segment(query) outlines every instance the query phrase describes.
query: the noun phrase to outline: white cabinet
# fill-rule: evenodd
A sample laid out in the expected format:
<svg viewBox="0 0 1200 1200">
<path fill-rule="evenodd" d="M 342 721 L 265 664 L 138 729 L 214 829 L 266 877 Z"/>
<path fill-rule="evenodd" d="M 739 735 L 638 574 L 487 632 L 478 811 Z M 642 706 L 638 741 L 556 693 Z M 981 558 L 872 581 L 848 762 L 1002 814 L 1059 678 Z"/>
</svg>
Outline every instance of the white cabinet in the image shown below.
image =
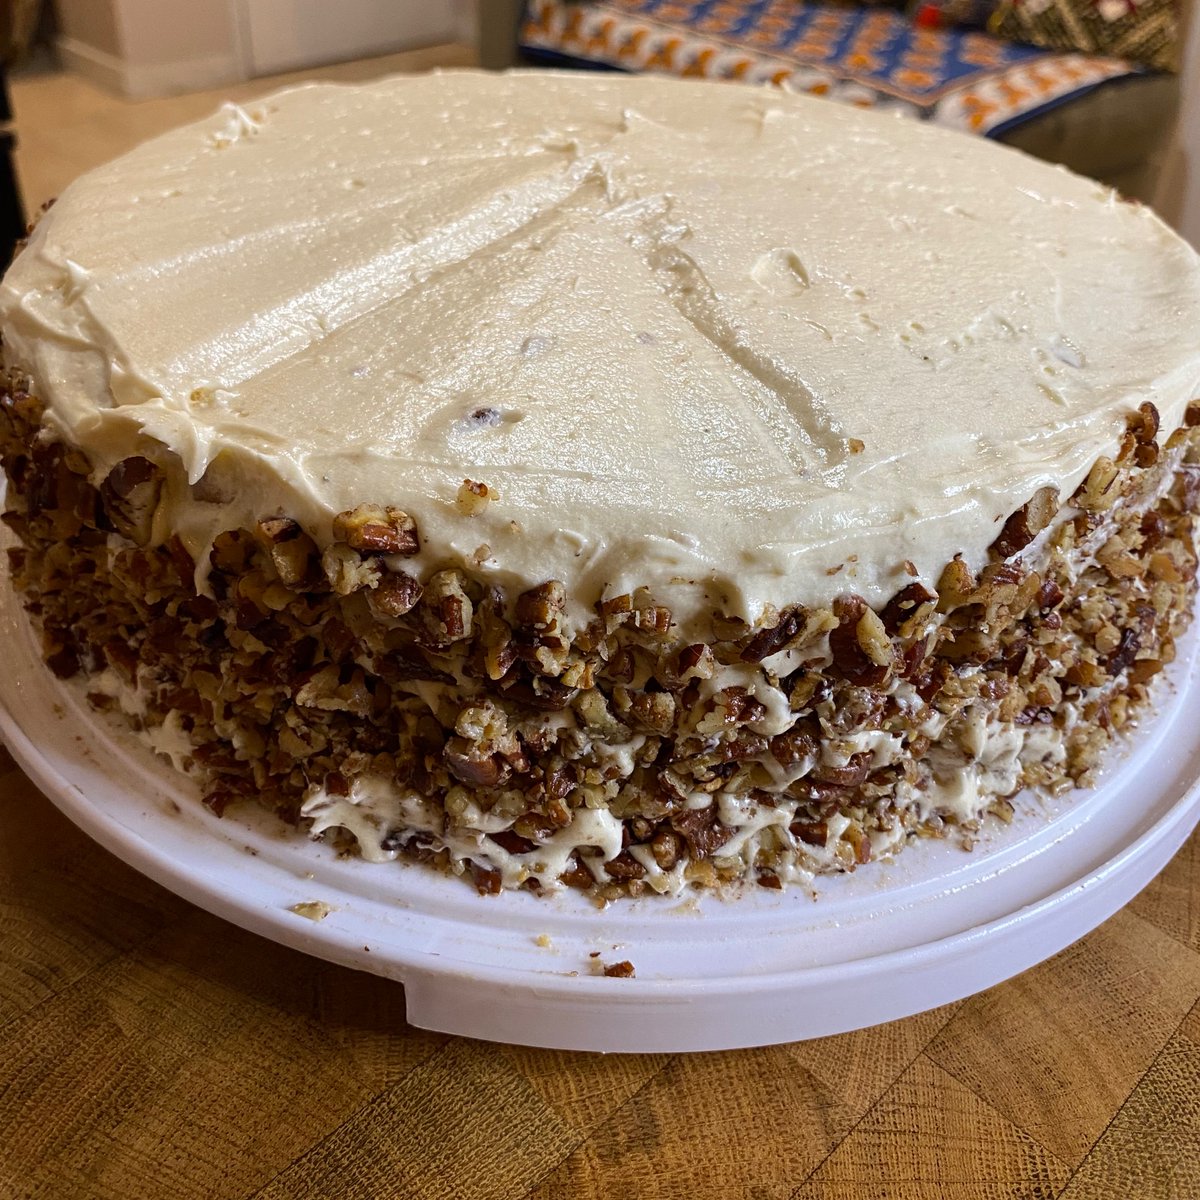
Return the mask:
<svg viewBox="0 0 1200 1200">
<path fill-rule="evenodd" d="M 460 38 L 465 30 L 464 4 L 457 0 L 237 0 L 240 31 L 248 75 L 264 75 Z"/>
<path fill-rule="evenodd" d="M 60 29 L 59 48 L 66 65 L 114 91 L 136 98 L 218 87 L 244 79 L 447 41 L 474 41 L 475 11 L 473 0 L 55 0 Z"/>
</svg>

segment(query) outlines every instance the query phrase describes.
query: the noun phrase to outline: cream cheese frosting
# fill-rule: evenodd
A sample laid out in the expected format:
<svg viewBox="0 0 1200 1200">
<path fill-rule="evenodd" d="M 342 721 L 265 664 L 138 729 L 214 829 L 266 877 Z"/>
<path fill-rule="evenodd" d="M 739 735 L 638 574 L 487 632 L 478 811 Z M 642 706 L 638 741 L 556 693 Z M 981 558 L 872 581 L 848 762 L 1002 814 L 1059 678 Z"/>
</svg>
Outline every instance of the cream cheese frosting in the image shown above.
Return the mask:
<svg viewBox="0 0 1200 1200">
<path fill-rule="evenodd" d="M 1146 208 L 1127 204 L 1098 184 L 979 139 L 770 89 L 637 77 L 468 72 L 290 89 L 162 136 L 72 184 L 42 220 L 0 287 L 7 358 L 32 374 L 53 426 L 92 455 L 98 477 L 133 452 L 183 465 L 156 518 L 159 534 L 179 531 L 198 562 L 216 534 L 282 511 L 329 539 L 332 515 L 365 501 L 400 506 L 417 519 L 426 566 L 457 563 L 510 587 L 562 578 L 579 604 L 649 585 L 682 621 L 714 608 L 755 621 L 769 604 L 816 603 L 848 590 L 879 604 L 906 582 L 905 559 L 932 580 L 957 552 L 978 567 L 1005 517 L 1046 484 L 1069 493 L 1120 434 L 1125 413 L 1151 400 L 1172 429 L 1200 390 L 1200 276 L 1197 255 Z M 486 483 L 499 497 L 472 516 L 455 502 L 464 477 Z"/>
</svg>

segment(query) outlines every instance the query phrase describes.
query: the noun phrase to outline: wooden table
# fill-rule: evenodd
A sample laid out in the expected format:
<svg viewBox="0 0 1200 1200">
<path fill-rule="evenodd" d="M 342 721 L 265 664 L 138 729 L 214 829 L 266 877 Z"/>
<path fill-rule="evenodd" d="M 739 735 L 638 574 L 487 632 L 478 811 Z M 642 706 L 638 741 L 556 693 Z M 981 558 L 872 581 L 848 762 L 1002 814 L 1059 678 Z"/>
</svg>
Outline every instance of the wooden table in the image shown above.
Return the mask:
<svg viewBox="0 0 1200 1200">
<path fill-rule="evenodd" d="M 1136 902 L 1078 944 L 1022 977 L 959 1004 L 859 1034 L 766 1049 L 690 1056 L 598 1056 L 494 1046 L 408 1028 L 401 987 L 278 947 L 199 911 L 96 848 L 51 807 L 0 748 L 0 1197 L 58 1200 L 214 1198 L 569 1198 L 573 1200 L 794 1200 L 1000 1197 L 1135 1200 L 1200 1196 L 1200 833 Z"/>
</svg>

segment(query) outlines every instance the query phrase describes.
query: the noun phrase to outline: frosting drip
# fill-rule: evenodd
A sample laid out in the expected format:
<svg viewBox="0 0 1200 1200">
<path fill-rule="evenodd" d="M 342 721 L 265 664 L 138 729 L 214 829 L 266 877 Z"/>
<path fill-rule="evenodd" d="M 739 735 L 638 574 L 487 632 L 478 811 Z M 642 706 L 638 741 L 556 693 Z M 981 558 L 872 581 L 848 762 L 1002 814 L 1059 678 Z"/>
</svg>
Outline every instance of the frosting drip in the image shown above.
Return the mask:
<svg viewBox="0 0 1200 1200">
<path fill-rule="evenodd" d="M 157 528 L 180 532 L 199 561 L 214 534 L 283 510 L 328 538 L 332 514 L 365 501 L 399 505 L 416 517 L 431 563 L 460 562 L 513 587 L 560 577 L 581 604 L 649 584 L 685 623 L 713 606 L 753 620 L 768 606 L 856 591 L 877 604 L 903 585 L 905 558 L 928 578 L 958 551 L 977 567 L 1005 517 L 1042 485 L 1070 491 L 1121 432 L 1123 413 L 1150 399 L 1172 429 L 1200 386 L 1200 274 L 1195 253 L 1146 209 L 1123 203 L 1100 185 L 978 139 L 763 88 L 543 72 L 496 76 L 469 72 L 290 90 L 162 136 L 71 185 L 38 227 L 0 289 L 7 355 L 34 375 L 53 424 L 92 453 L 100 474 L 131 452 L 180 460 L 186 479 L 167 490 Z M 472 516 L 454 502 L 464 477 L 486 483 L 500 497 Z"/>
</svg>

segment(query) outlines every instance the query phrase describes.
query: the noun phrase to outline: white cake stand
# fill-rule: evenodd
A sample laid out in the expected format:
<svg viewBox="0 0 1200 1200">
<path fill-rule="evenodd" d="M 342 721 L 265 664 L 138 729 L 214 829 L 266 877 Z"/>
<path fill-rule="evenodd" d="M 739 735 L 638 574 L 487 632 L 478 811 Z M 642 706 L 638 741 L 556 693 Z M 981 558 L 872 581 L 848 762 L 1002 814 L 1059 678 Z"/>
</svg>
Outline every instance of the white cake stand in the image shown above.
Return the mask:
<svg viewBox="0 0 1200 1200">
<path fill-rule="evenodd" d="M 14 757 L 45 794 L 74 822 L 112 853 L 188 900 L 258 934 L 329 960 L 402 981 L 411 1023 L 438 1031 L 537 1046 L 618 1052 L 715 1050 L 791 1041 L 862 1028 L 954 1001 L 1011 977 L 1064 948 L 1123 906 L 1164 867 L 1196 825 L 1200 811 L 1200 730 L 1190 716 L 1199 696 L 1196 638 L 1188 637 L 1161 696 L 1163 712 L 1137 732 L 1135 751 L 1118 749 L 1101 787 L 1051 802 L 1024 795 L 1012 826 L 987 830 L 972 854 L 947 843 L 918 841 L 891 862 L 818 882 L 816 891 L 749 888 L 736 897 L 650 898 L 613 904 L 603 911 L 573 892 L 540 899 L 526 892 L 482 898 L 467 884 L 418 865 L 345 860 L 264 814 L 237 812 L 219 820 L 198 802 L 196 788 L 154 757 L 132 735 L 92 713 L 78 688 L 55 681 L 39 659 L 34 636 L 5 579 L 0 582 L 0 634 L 8 661 L 0 679 L 0 728 Z M 625 960 L 635 964 L 635 978 L 605 978 L 601 965 Z M 290 910 L 312 900 L 331 907 L 318 922 Z"/>
</svg>

